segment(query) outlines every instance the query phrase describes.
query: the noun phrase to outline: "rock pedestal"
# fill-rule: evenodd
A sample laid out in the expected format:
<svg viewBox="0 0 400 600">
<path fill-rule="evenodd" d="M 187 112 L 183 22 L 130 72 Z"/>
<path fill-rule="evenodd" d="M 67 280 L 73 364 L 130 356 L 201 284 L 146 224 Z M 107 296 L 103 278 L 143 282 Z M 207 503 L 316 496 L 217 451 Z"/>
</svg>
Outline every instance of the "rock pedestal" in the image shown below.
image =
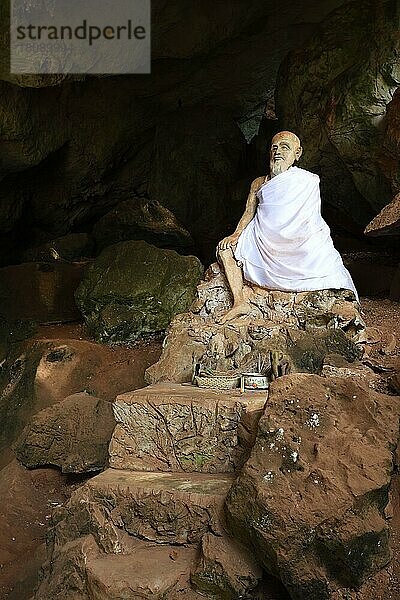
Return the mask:
<svg viewBox="0 0 400 600">
<path fill-rule="evenodd" d="M 92 479 L 74 493 L 65 507 L 61 507 L 54 515 L 55 527 L 52 538 L 53 551 L 58 552 L 59 548 L 72 541 L 84 532 L 93 535 L 99 548 L 106 553 L 129 553 L 133 537 L 161 544 L 198 544 L 205 533 L 212 530 L 217 535 L 222 533 L 221 517 L 225 497 L 233 481 L 233 476 L 229 474 L 195 474 L 146 472 L 109 469 Z"/>
<path fill-rule="evenodd" d="M 146 371 L 146 378 L 149 383 L 168 381 L 183 383 L 191 381 L 193 362 L 203 362 L 220 371 L 240 370 L 245 371 L 254 370 L 258 354 L 269 356 L 271 352 L 283 356 L 288 364 L 291 372 L 311 372 L 320 373 L 325 355 L 332 352 L 341 354 L 351 363 L 362 354 L 351 339 L 365 327 L 359 311 L 359 306 L 352 292 L 345 290 L 324 290 L 308 292 L 287 292 L 266 290 L 249 284 L 245 286 L 244 292 L 249 304 L 249 314 L 221 324 L 220 320 L 233 303 L 220 265 L 214 263 L 207 271 L 204 279 L 197 288 L 197 295 L 188 312 L 174 318 L 169 328 L 160 360 Z"/>
<path fill-rule="evenodd" d="M 154 471 L 221 473 L 233 472 L 243 465 L 247 458 L 254 442 L 258 421 L 262 413 L 266 398 L 266 392 L 248 392 L 242 395 L 239 390 L 222 391 L 202 389 L 189 385 L 164 384 L 150 386 L 146 388 L 118 396 L 113 408 L 117 423 L 110 445 L 110 466 L 119 469 Z"/>
</svg>

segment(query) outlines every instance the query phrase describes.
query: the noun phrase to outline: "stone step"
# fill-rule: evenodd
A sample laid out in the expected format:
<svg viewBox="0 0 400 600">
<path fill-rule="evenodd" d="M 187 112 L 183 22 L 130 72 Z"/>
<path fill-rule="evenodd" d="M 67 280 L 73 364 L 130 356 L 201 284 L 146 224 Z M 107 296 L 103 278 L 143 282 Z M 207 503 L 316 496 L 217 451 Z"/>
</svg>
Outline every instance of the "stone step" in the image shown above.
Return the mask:
<svg viewBox="0 0 400 600">
<path fill-rule="evenodd" d="M 54 514 L 54 525 L 52 529 L 52 547 L 54 552 L 83 535 L 92 534 L 101 550 L 106 553 L 132 553 L 131 543 L 133 539 L 138 538 L 163 544 L 198 544 L 206 532 L 222 533 L 222 517 L 225 498 L 234 478 L 231 474 L 171 473 L 139 472 L 108 469 L 91 479 L 74 492 L 67 504 L 57 509 Z"/>
<path fill-rule="evenodd" d="M 117 425 L 113 434 L 109 449 L 111 467 L 119 469 L 130 469 L 138 471 L 154 471 L 220 473 L 234 472 L 241 467 L 247 459 L 254 440 L 259 419 L 266 401 L 266 391 L 240 393 L 239 389 L 229 390 L 213 390 L 201 388 L 186 384 L 160 383 L 118 396 L 113 407 Z"/>
<path fill-rule="evenodd" d="M 179 598 L 186 593 L 190 593 L 190 598 L 203 598 L 190 588 L 189 577 L 196 559 L 197 548 L 191 547 L 184 547 L 174 548 L 170 546 L 162 546 L 139 541 L 136 545 L 134 555 L 102 555 L 88 559 L 85 566 L 87 586 L 90 598 L 94 600 L 147 599 L 166 599 Z"/>
<path fill-rule="evenodd" d="M 196 563 L 198 548 L 194 546 L 179 546 L 161 545 L 140 540 L 133 541 L 130 554 L 106 554 L 101 551 L 92 535 L 85 535 L 72 542 L 66 544 L 45 564 L 40 584 L 34 596 L 34 600 L 66 599 L 95 600 L 203 600 L 211 597 L 206 594 L 199 594 L 190 586 L 190 575 Z"/>
<path fill-rule="evenodd" d="M 273 599 L 268 583 L 253 554 L 225 534 L 223 512 L 226 496 L 235 478 L 233 474 L 171 473 L 138 472 L 109 469 L 88 481 L 74 492 L 68 502 L 53 511 L 52 526 L 48 538 L 47 559 L 42 568 L 41 581 L 32 600 L 66 599 L 93 600 L 199 600 L 222 598 Z"/>
</svg>

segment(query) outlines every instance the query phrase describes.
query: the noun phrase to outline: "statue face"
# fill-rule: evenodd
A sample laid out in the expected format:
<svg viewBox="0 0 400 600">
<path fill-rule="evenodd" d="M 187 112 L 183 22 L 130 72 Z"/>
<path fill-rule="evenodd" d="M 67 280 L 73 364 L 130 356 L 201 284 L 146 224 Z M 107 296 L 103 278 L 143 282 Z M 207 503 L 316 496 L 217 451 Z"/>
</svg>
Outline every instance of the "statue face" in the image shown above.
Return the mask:
<svg viewBox="0 0 400 600">
<path fill-rule="evenodd" d="M 272 177 L 289 169 L 295 161 L 299 159 L 302 153 L 302 149 L 300 145 L 300 140 L 292 132 L 281 132 L 274 136 L 271 144 L 270 157 L 270 169 Z"/>
</svg>

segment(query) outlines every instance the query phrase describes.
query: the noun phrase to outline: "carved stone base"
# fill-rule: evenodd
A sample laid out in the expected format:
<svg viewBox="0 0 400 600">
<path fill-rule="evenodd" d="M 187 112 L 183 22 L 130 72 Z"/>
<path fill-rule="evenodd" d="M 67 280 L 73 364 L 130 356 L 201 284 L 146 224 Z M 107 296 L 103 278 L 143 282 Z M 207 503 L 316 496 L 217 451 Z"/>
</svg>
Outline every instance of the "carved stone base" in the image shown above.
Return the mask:
<svg viewBox="0 0 400 600">
<path fill-rule="evenodd" d="M 354 294 L 346 290 L 324 290 L 305 292 L 287 292 L 266 290 L 249 284 L 245 286 L 245 296 L 249 306 L 249 313 L 222 324 L 218 322 L 232 305 L 230 294 L 220 266 L 216 263 L 211 265 L 197 289 L 197 296 L 188 313 L 179 315 L 173 320 L 167 333 L 163 352 L 159 361 L 147 370 L 146 377 L 149 384 L 162 381 L 187 382 L 191 380 L 194 363 L 202 363 L 222 372 L 253 370 L 259 354 L 272 360 L 287 365 L 287 371 L 321 373 L 325 354 L 338 353 L 351 363 L 362 355 L 362 350 L 353 343 L 352 338 L 365 327 Z"/>
<path fill-rule="evenodd" d="M 250 392 L 241 394 L 239 390 L 226 391 L 203 389 L 188 385 L 165 384 L 151 385 L 146 388 L 118 396 L 113 408 L 117 423 L 109 446 L 110 466 L 117 469 L 127 469 L 139 471 L 157 471 L 219 473 L 232 472 L 243 466 L 248 457 L 255 438 L 258 422 L 266 401 L 266 392 Z"/>
</svg>

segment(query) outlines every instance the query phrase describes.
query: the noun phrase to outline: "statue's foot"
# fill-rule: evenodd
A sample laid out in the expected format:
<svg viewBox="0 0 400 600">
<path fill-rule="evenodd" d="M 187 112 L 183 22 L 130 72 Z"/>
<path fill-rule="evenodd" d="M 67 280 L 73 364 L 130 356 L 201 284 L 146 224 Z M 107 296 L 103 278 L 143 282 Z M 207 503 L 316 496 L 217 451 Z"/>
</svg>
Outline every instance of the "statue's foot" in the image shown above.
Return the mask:
<svg viewBox="0 0 400 600">
<path fill-rule="evenodd" d="M 246 315 L 250 312 L 250 305 L 245 301 L 235 305 L 224 315 L 218 319 L 217 323 L 223 324 L 229 321 L 234 319 L 234 318 Z"/>
</svg>

